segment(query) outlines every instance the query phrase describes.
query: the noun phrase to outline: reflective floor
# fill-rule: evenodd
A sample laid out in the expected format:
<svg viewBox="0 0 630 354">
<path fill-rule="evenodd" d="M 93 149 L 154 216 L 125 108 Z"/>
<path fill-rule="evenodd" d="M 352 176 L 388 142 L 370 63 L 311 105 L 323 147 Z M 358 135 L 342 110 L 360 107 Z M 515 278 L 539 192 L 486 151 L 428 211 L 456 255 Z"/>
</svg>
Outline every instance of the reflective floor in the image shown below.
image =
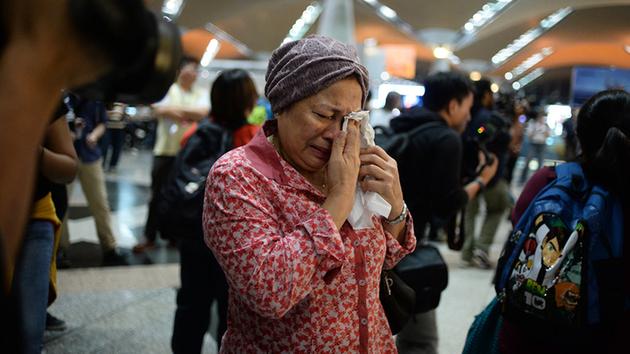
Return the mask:
<svg viewBox="0 0 630 354">
<path fill-rule="evenodd" d="M 100 251 L 94 225 L 81 190 L 77 184 L 70 199 L 69 225 L 71 246 L 68 254 L 73 267 L 59 271 L 58 279 L 60 295 L 49 311 L 67 322 L 68 328 L 64 331 L 46 332 L 45 349 L 47 353 L 169 353 L 176 293 L 179 282 L 178 252 L 164 244 L 144 255 L 127 254 L 132 266 L 118 267 L 100 267 Z M 449 285 L 443 294 L 437 315 L 440 339 L 439 352 L 446 354 L 461 352 L 467 331 L 474 318 L 494 295 L 490 282 L 494 271 L 468 267 L 461 262 L 459 252 L 449 250 L 442 242 L 439 247 L 449 266 Z M 107 174 L 107 187 L 112 208 L 113 226 L 119 246 L 130 250 L 141 238 L 146 215 L 150 181 L 151 155 L 149 151 L 130 152 L 125 151 L 116 173 Z M 510 229 L 506 219 L 498 231 L 491 253 L 492 260 L 496 261 L 502 245 Z M 216 341 L 207 334 L 203 353 L 216 353 Z M 212 323 L 210 332 L 214 333 L 216 324 Z"/>
</svg>

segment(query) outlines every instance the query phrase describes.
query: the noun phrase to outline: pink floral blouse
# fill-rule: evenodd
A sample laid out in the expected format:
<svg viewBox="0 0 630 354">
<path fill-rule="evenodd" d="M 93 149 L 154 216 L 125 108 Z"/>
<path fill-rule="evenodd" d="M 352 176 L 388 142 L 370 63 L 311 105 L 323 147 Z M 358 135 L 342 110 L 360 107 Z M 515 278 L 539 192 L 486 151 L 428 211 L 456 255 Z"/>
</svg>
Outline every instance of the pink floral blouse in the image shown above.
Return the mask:
<svg viewBox="0 0 630 354">
<path fill-rule="evenodd" d="M 328 211 L 322 208 L 325 196 L 309 184 L 306 179 L 280 157 L 261 130 L 249 144 L 228 153 L 216 162 L 210 173 L 206 189 L 203 219 L 206 241 L 226 274 L 229 285 L 228 329 L 222 339 L 221 353 L 334 353 L 349 352 L 372 353 L 396 353 L 396 348 L 379 297 L 379 281 L 382 267 L 391 268 L 404 256 L 415 248 L 416 240 L 410 215 L 407 220 L 405 242 L 402 246 L 392 235 L 384 231 L 379 219 L 374 218 L 375 228 L 354 231 L 347 222 L 339 232 Z M 273 124 L 267 124 L 264 130 L 273 130 Z"/>
</svg>

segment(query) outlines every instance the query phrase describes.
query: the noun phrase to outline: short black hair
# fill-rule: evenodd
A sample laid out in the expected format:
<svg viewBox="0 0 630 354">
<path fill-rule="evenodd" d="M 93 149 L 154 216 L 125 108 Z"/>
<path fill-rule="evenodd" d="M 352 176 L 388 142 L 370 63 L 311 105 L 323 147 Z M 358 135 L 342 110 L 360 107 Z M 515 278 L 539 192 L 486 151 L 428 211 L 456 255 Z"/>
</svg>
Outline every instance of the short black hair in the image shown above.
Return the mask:
<svg viewBox="0 0 630 354">
<path fill-rule="evenodd" d="M 455 98 L 459 103 L 470 94 L 474 92 L 474 88 L 470 80 L 460 73 L 454 72 L 439 72 L 429 76 L 424 80 L 425 93 L 423 97 L 423 105 L 428 109 L 432 111 L 437 112 L 447 108 L 450 101 Z"/>
<path fill-rule="evenodd" d="M 210 95 L 211 101 L 211 115 L 215 122 L 229 129 L 236 129 L 245 124 L 246 120 L 245 111 L 250 111 L 254 108 L 258 95 L 253 81 L 248 72 L 242 69 L 232 69 L 221 72 L 215 80 L 212 86 Z"/>
</svg>

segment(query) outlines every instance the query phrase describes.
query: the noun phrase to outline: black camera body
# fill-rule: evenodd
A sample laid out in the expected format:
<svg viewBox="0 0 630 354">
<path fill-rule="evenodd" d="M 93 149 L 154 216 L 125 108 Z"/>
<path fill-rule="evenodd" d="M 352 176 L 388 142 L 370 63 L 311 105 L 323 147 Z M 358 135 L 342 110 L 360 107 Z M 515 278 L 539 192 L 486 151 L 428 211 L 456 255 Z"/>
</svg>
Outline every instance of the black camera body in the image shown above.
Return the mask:
<svg viewBox="0 0 630 354">
<path fill-rule="evenodd" d="M 111 69 L 95 82 L 71 90 L 82 97 L 107 102 L 122 102 L 132 104 L 146 104 L 158 101 L 164 96 L 175 79 L 182 57 L 182 49 L 179 31 L 176 26 L 146 9 L 142 0 L 69 0 L 68 5 L 72 24 L 85 41 L 106 55 L 111 65 Z"/>
<path fill-rule="evenodd" d="M 479 174 L 480 170 L 484 167 L 493 163 L 494 159 L 490 152 L 500 158 L 507 152 L 508 147 L 511 137 L 509 131 L 509 124 L 500 114 L 494 111 L 486 111 L 487 114 L 477 120 L 473 119 L 469 124 L 471 124 L 464 133 L 463 138 L 463 145 L 462 174 L 464 182 L 468 182 L 474 180 Z M 478 156 L 479 152 L 484 153 L 486 163 L 482 166 L 479 166 L 479 160 Z"/>
</svg>

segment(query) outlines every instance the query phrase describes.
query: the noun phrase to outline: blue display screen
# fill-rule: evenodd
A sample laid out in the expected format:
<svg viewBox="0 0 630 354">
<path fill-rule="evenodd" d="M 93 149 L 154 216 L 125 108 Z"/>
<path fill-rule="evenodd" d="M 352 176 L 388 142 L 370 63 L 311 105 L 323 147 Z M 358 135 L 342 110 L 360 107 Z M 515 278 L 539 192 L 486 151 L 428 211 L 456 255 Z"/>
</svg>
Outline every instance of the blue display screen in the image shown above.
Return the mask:
<svg viewBox="0 0 630 354">
<path fill-rule="evenodd" d="M 576 67 L 573 69 L 572 82 L 572 89 L 571 106 L 580 106 L 589 98 L 598 92 L 609 89 L 623 89 L 630 92 L 630 70 L 623 69 L 592 67 Z"/>
</svg>

